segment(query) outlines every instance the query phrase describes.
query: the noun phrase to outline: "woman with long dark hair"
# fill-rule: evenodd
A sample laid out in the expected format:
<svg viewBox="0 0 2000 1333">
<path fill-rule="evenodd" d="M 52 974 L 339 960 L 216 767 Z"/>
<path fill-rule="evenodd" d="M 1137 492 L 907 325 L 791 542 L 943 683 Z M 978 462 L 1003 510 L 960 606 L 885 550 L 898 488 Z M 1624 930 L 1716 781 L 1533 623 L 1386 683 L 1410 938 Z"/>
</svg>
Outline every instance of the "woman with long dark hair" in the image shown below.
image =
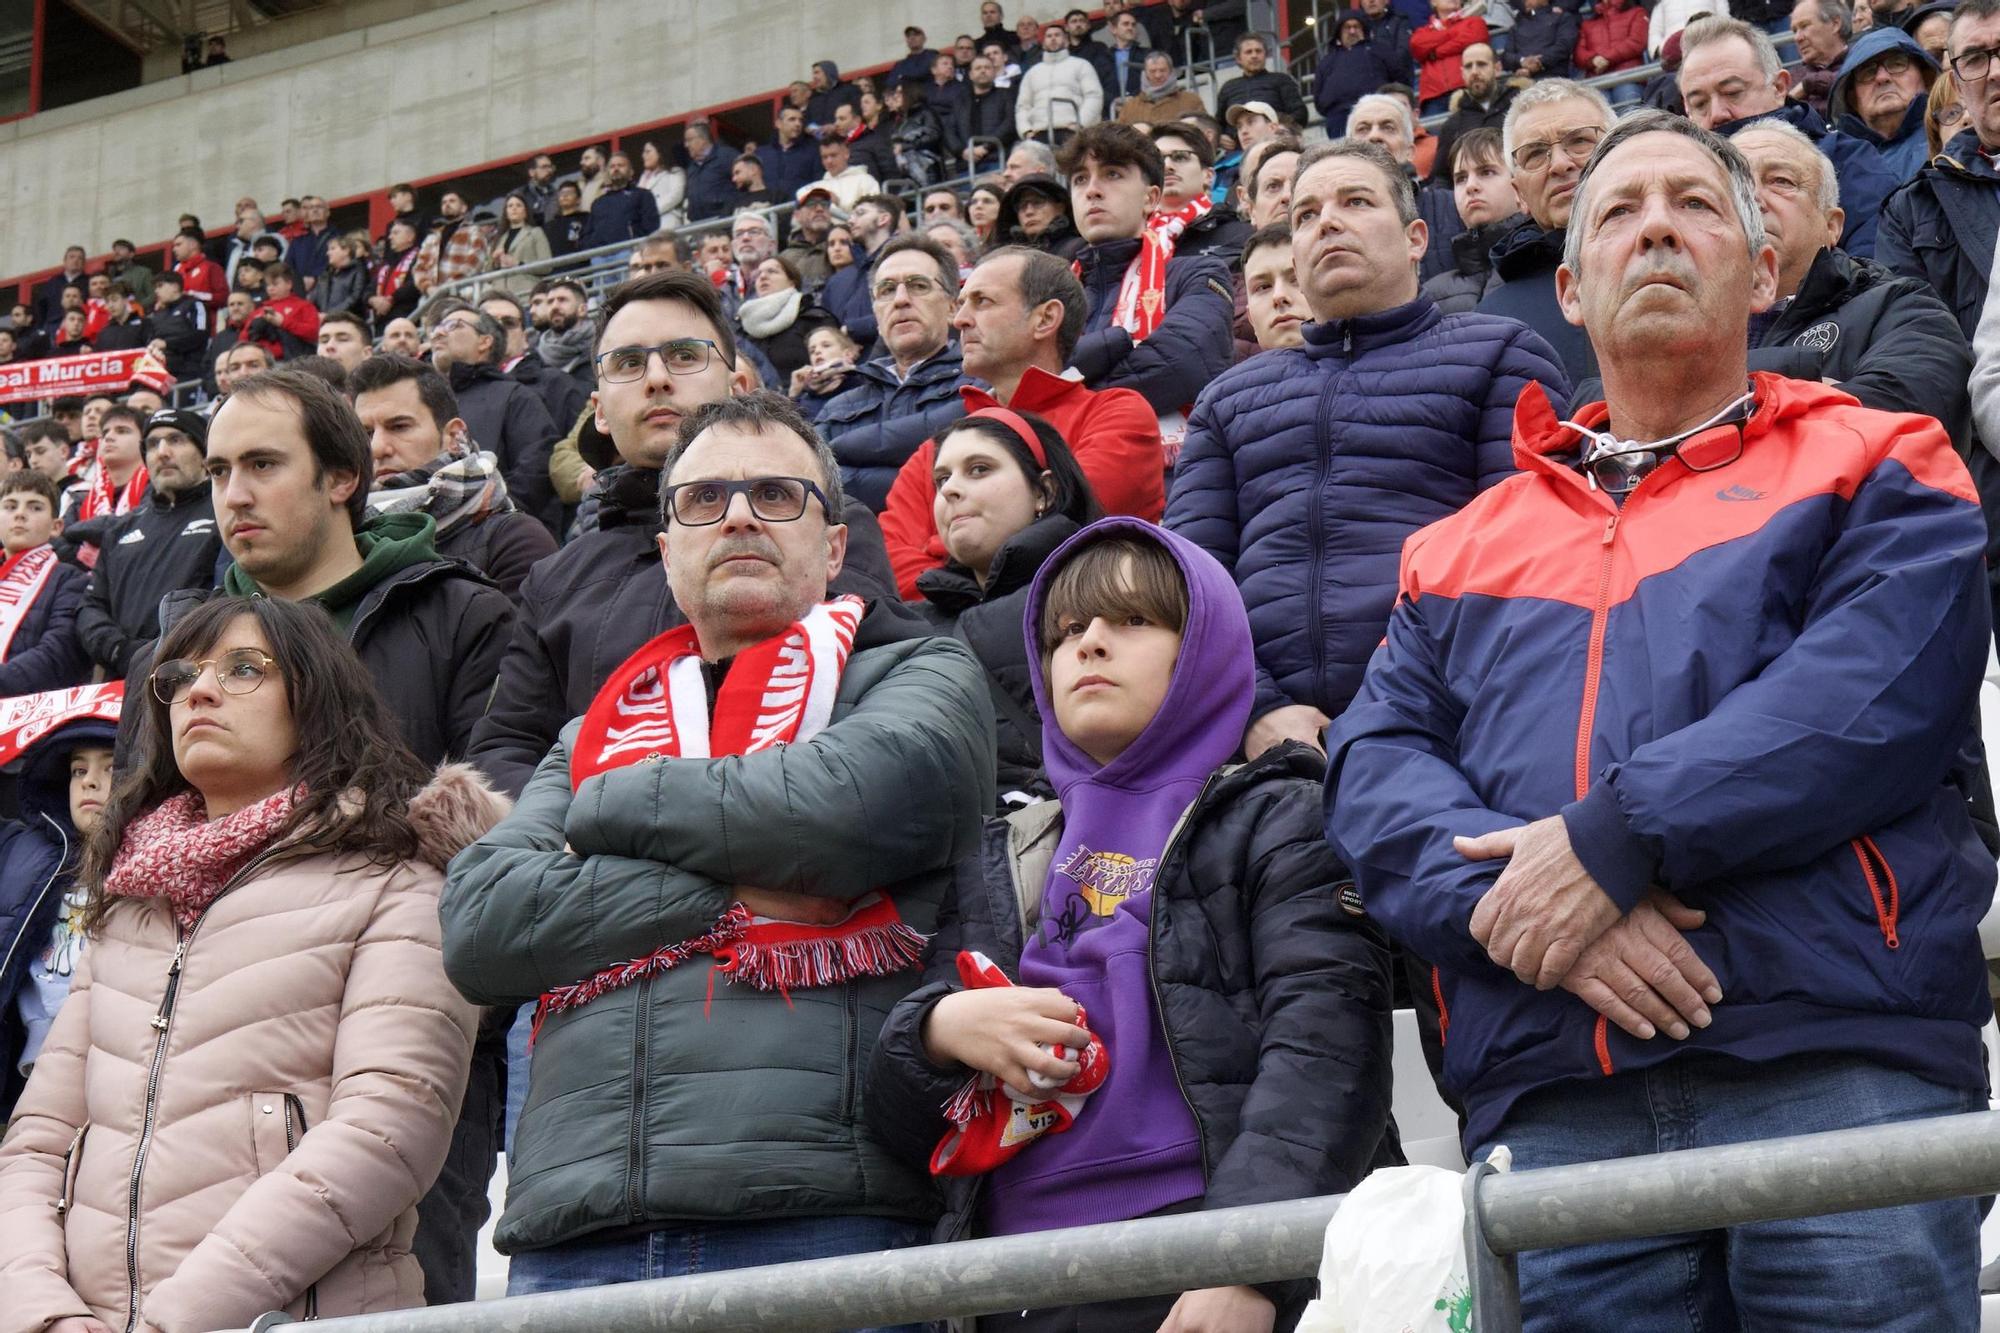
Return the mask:
<svg viewBox="0 0 2000 1333">
<path fill-rule="evenodd" d="M 505 272 L 551 259 L 552 253 L 546 233 L 536 222 L 533 208 L 526 194 L 517 191 L 508 195 L 502 203 L 502 225 L 497 233 L 488 263 L 490 269 L 504 273 L 490 284 L 490 288 L 524 299 L 541 278 L 535 274 Z"/>
<path fill-rule="evenodd" d="M 216 597 L 190 612 L 163 635 L 137 716 L 138 760 L 114 791 L 86 851 L 80 926 L 91 938 L 0 1149 L 0 1272 L 6 1272 L 8 1326 L 61 1332 L 237 1329 L 276 1308 L 306 1318 L 421 1305 L 423 1279 L 411 1251 L 418 1201 L 441 1169 L 463 1094 L 477 1014 L 446 981 L 440 954 L 438 899 L 444 863 L 499 820 L 507 804 L 464 767 L 428 772 L 404 745 L 368 674 L 319 608 L 275 599 Z"/>
<path fill-rule="evenodd" d="M 977 410 L 939 434 L 933 467 L 935 523 L 951 560 L 917 577 L 921 614 L 968 645 L 984 665 L 995 706 L 998 743 L 998 790 L 1003 808 L 1053 795 L 1042 772 L 1041 724 L 1035 703 L 1022 624 L 1029 584 L 1053 550 L 1102 513 L 1076 459 L 1059 432 L 1043 418 L 994 406 Z"/>
</svg>

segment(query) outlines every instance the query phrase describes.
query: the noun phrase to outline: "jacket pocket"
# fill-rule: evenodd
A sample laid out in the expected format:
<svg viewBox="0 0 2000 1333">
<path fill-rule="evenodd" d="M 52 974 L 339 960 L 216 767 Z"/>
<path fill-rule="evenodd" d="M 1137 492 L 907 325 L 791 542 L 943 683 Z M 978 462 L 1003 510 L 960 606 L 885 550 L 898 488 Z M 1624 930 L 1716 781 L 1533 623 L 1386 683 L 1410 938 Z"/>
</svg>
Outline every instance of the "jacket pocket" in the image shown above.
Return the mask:
<svg viewBox="0 0 2000 1333">
<path fill-rule="evenodd" d="M 87 1122 L 76 1130 L 64 1155 L 59 1195 L 53 1206 L 59 1219 L 65 1218 L 75 1199 L 75 1187 L 80 1169 L 82 1148 L 90 1126 Z"/>
<path fill-rule="evenodd" d="M 1892 867 L 1872 837 L 1865 836 L 1849 842 L 1859 867 L 1862 878 L 1870 897 L 1872 908 L 1886 947 L 1892 950 L 1900 948 L 1899 934 L 1900 888 Z"/>
<path fill-rule="evenodd" d="M 259 1178 L 276 1170 L 290 1153 L 298 1133 L 295 1127 L 293 1099 L 284 1092 L 270 1091 L 251 1093 L 248 1098 L 251 1142 L 256 1173 Z"/>
</svg>

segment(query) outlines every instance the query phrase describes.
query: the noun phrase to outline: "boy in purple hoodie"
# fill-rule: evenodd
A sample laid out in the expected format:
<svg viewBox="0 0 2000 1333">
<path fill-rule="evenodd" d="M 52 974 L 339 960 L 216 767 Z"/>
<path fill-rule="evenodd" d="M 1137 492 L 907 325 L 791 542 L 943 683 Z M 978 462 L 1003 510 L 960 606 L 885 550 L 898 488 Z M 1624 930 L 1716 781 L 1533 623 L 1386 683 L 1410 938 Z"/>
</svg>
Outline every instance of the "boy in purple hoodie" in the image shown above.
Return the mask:
<svg viewBox="0 0 2000 1333">
<path fill-rule="evenodd" d="M 1024 617 L 1048 774 L 1059 798 L 990 822 L 979 851 L 961 864 L 919 988 L 893 1010 L 875 1052 L 868 1090 L 871 1128 L 893 1148 L 926 1161 L 951 1126 L 942 1108 L 979 1073 L 1018 1089 L 1062 1084 L 1080 1069 L 1067 1054 L 1100 1039 L 1110 1072 L 1063 1129 L 1004 1146 L 985 1175 L 941 1177 L 947 1206 L 936 1239 L 1025 1232 L 1345 1191 L 1375 1166 L 1402 1160 L 1390 1120 L 1390 992 L 1386 947 L 1317 825 L 1322 757 L 1304 745 L 1288 744 L 1231 768 L 1252 703 L 1254 663 L 1248 619 L 1229 573 L 1197 546 L 1137 518 L 1109 518 L 1080 531 L 1042 566 Z M 980 1330 L 1224 1330 L 1253 1333 L 1292 1327 L 1311 1283 L 1215 1289 L 982 1318 Z M 959 985 L 959 951 L 979 951 L 1017 983 L 1013 988 L 965 989 Z"/>
</svg>

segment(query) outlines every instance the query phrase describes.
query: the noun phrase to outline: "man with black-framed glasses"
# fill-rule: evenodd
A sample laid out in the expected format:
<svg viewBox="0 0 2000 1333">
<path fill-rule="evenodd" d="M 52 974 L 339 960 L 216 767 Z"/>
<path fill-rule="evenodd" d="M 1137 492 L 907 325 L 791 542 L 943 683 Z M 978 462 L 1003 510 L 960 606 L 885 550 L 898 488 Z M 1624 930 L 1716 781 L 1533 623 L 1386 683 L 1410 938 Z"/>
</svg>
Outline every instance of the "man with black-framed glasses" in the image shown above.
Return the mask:
<svg viewBox="0 0 2000 1333">
<path fill-rule="evenodd" d="M 1617 115 L 1597 89 L 1567 79 L 1544 79 L 1515 97 L 1503 124 L 1503 146 L 1520 202 L 1528 218 L 1493 244 L 1491 255 L 1495 274 L 1476 310 L 1518 319 L 1536 332 L 1555 350 L 1573 386 L 1598 375 L 1596 357 L 1587 334 L 1564 318 L 1555 296 L 1555 272 L 1561 261 L 1572 199 L 1585 166 L 1600 139 L 1616 124 Z"/>
<path fill-rule="evenodd" d="M 649 565 L 687 621 L 604 663 L 597 687 L 533 775 L 510 819 L 461 859 L 441 901 L 447 972 L 465 995 L 506 1007 L 538 1001 L 529 1097 L 515 1139 L 509 1200 L 494 1239 L 511 1256 L 510 1295 L 912 1246 L 926 1240 L 939 1205 L 930 1180 L 878 1144 L 860 1090 L 888 1011 L 919 984 L 923 934 L 934 931 L 954 862 L 974 846 L 994 789 L 994 726 L 984 676 L 968 651 L 904 618 L 893 595 L 871 601 L 839 592 L 850 541 L 838 464 L 788 398 L 764 390 L 693 407 L 667 456 Z M 696 380 L 722 358 L 724 338 L 663 337 L 682 304 L 639 319 L 661 296 L 622 303 L 614 292 L 600 388 Z"/>
<path fill-rule="evenodd" d="M 883 244 L 870 269 L 873 321 L 889 354 L 858 366 L 847 388 L 821 410 L 816 424 L 840 462 L 846 489 L 875 512 L 884 507 L 897 470 L 939 428 L 963 414 L 958 388 L 978 382 L 966 377 L 950 320 L 959 287 L 957 262 L 928 236 L 909 234 Z"/>
<path fill-rule="evenodd" d="M 490 705 L 473 738 L 472 760 L 506 791 L 519 793 L 565 723 L 583 712 L 611 669 L 647 640 L 684 620 L 661 574 L 654 538 L 659 531 L 660 473 L 686 419 L 699 408 L 749 391 L 751 384 L 713 285 L 702 275 L 671 271 L 623 283 L 606 296 L 597 321 L 593 407 L 577 435 L 580 456 L 597 474 L 595 524 L 535 567 L 520 588 L 518 620 Z M 847 561 L 833 589 L 873 597 L 891 595 L 894 585 L 878 525 L 864 506 L 850 502 L 841 517 L 848 532 Z"/>
</svg>

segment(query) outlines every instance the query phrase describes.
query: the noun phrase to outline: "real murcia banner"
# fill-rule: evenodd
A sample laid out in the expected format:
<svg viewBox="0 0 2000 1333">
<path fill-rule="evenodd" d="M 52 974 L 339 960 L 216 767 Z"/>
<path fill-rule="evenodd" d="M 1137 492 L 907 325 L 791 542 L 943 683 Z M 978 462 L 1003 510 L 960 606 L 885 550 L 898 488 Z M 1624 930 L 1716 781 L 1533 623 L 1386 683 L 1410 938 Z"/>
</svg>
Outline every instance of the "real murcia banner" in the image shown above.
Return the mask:
<svg viewBox="0 0 2000 1333">
<path fill-rule="evenodd" d="M 99 684 L 0 699 L 0 764 L 10 763 L 41 737 L 63 725 L 85 718 L 117 724 L 122 710 L 125 682 L 114 681 Z"/>
<path fill-rule="evenodd" d="M 124 393 L 136 378 L 166 377 L 164 367 L 143 348 L 103 352 L 0 365 L 0 402 L 15 402 L 98 393 Z"/>
</svg>

